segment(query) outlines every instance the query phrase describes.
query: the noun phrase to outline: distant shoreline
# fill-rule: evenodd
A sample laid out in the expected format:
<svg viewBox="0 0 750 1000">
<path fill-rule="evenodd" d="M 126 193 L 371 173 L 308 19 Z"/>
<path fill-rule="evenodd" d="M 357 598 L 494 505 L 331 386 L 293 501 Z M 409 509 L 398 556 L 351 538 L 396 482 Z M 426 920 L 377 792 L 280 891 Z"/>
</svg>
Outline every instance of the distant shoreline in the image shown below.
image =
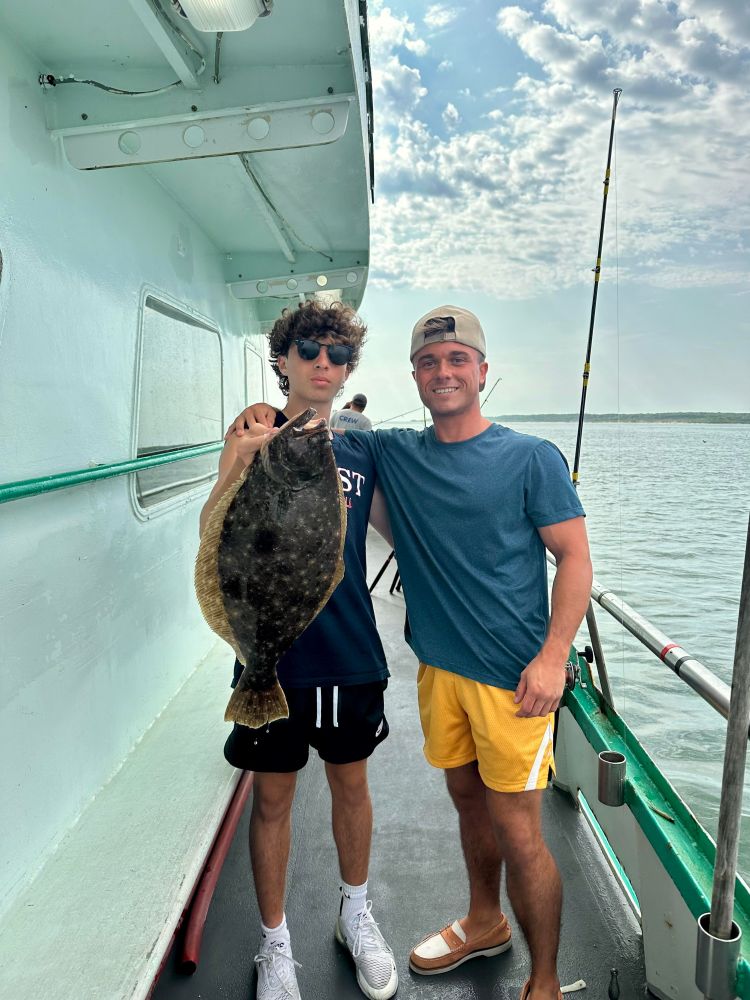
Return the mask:
<svg viewBox="0 0 750 1000">
<path fill-rule="evenodd" d="M 658 412 L 652 413 L 586 413 L 585 422 L 644 423 L 703 423 L 726 424 L 750 424 L 750 413 L 744 412 Z M 539 413 L 535 414 L 510 414 L 496 415 L 489 418 L 497 422 L 572 422 L 578 420 L 578 413 Z"/>
</svg>

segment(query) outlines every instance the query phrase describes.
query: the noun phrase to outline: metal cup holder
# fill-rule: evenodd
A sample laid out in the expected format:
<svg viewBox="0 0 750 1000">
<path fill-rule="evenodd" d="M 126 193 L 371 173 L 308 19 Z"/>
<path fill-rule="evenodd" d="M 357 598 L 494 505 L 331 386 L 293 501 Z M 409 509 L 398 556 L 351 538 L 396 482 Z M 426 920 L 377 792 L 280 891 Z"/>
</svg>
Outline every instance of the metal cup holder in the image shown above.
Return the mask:
<svg viewBox="0 0 750 1000">
<path fill-rule="evenodd" d="M 624 802 L 624 795 L 626 768 L 626 759 L 623 754 L 615 751 L 601 751 L 598 756 L 599 761 L 598 768 L 598 798 L 601 803 L 610 806 L 622 806 Z"/>
<path fill-rule="evenodd" d="M 742 933 L 737 924 L 732 921 L 732 936 L 728 939 L 721 939 L 711 935 L 708 929 L 710 925 L 710 913 L 703 913 L 698 920 L 695 982 L 700 992 L 709 1000 L 735 1000 L 735 981 L 740 951 Z"/>
</svg>

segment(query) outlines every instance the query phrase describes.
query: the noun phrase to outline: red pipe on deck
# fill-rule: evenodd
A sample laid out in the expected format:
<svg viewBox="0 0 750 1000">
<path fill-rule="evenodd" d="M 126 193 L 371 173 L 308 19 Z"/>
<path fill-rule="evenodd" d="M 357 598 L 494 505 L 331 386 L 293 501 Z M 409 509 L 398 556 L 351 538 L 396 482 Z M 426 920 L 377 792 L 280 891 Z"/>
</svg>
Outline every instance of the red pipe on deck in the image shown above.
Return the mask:
<svg viewBox="0 0 750 1000">
<path fill-rule="evenodd" d="M 198 964 L 205 923 L 210 905 L 221 871 L 239 822 L 253 783 L 253 772 L 245 772 L 238 783 L 225 815 L 193 897 L 187 921 L 180 965 L 185 973 L 191 974 L 195 972 Z"/>
</svg>

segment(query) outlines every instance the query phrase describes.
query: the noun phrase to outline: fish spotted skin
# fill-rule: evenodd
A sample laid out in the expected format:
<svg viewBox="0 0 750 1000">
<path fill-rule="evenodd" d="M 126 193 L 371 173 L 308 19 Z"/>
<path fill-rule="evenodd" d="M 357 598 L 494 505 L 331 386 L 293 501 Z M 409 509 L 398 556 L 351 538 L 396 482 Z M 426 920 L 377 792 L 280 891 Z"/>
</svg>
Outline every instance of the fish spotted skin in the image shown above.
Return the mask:
<svg viewBox="0 0 750 1000">
<path fill-rule="evenodd" d="M 346 527 L 346 513 L 341 484 L 325 420 L 309 424 L 316 411 L 308 410 L 291 420 L 263 445 L 258 457 L 234 487 L 232 495 L 218 501 L 225 511 L 218 536 L 214 578 L 225 616 L 220 633 L 231 643 L 245 667 L 228 705 L 225 719 L 256 728 L 289 714 L 285 699 L 276 677 L 276 663 L 320 611 L 343 576 L 343 549 Z"/>
</svg>

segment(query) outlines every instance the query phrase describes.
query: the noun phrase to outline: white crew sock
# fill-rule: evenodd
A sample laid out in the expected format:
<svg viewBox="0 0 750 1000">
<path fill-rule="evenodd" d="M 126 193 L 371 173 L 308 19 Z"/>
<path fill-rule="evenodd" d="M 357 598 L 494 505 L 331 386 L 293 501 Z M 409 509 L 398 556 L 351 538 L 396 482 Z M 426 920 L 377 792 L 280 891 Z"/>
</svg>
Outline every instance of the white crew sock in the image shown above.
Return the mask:
<svg viewBox="0 0 750 1000">
<path fill-rule="evenodd" d="M 285 914 L 284 914 L 281 922 L 277 927 L 269 928 L 261 922 L 261 949 L 268 950 L 276 944 L 282 942 L 290 947 L 290 935 Z"/>
<path fill-rule="evenodd" d="M 341 894 L 340 915 L 343 922 L 350 925 L 357 914 L 365 910 L 367 903 L 367 889 L 368 883 L 366 880 L 362 885 L 356 886 L 352 886 L 342 881 L 340 888 Z"/>
</svg>

